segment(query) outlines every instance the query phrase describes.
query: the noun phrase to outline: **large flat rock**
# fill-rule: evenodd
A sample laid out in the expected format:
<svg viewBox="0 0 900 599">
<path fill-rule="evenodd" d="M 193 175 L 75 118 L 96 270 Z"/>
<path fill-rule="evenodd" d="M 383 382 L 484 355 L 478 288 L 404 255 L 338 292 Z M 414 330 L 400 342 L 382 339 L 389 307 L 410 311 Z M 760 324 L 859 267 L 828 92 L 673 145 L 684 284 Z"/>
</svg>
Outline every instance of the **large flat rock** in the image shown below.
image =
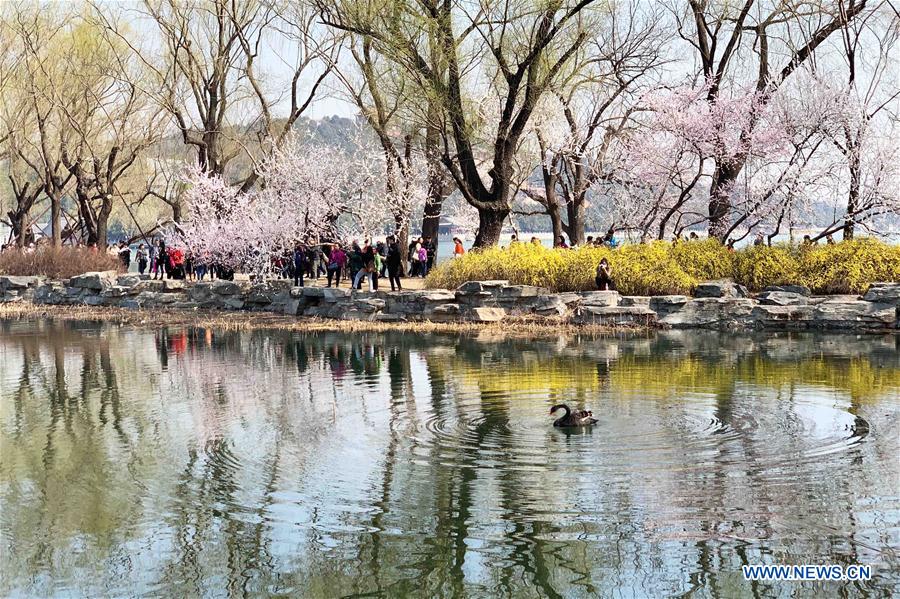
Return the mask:
<svg viewBox="0 0 900 599">
<path fill-rule="evenodd" d="M 897 307 L 890 304 L 881 304 L 859 300 L 849 300 L 841 302 L 833 301 L 810 305 L 760 305 L 754 308 L 752 317 L 758 328 L 845 330 L 879 330 L 897 327 Z"/>
<path fill-rule="evenodd" d="M 766 291 L 758 295 L 757 298 L 760 304 L 765 305 L 791 306 L 796 305 L 809 305 L 809 300 L 808 296 L 799 293 L 784 291 Z"/>
<path fill-rule="evenodd" d="M 508 280 L 489 280 L 485 281 L 468 281 L 459 286 L 456 290 L 457 294 L 473 294 L 486 291 L 497 293 L 499 293 L 501 289 L 509 284 Z"/>
<path fill-rule="evenodd" d="M 851 329 L 856 328 L 887 328 L 895 326 L 897 319 L 897 307 L 891 304 L 882 304 L 861 300 L 844 302 L 827 302 L 817 305 L 813 314 L 813 318 L 817 327 L 838 329 L 843 328 Z"/>
<path fill-rule="evenodd" d="M 877 282 L 871 284 L 863 297 L 865 301 L 880 303 L 900 304 L 900 283 L 894 282 Z"/>
<path fill-rule="evenodd" d="M 41 283 L 44 278 L 39 276 L 20 276 L 6 275 L 4 276 L 0 276 L 0 291 L 19 290 L 26 289 L 30 287 L 35 287 Z"/>
<path fill-rule="evenodd" d="M 809 328 L 809 324 L 813 319 L 815 307 L 810 305 L 781 305 L 763 304 L 755 307 L 751 316 L 757 328 L 773 328 L 798 329 Z"/>
<path fill-rule="evenodd" d="M 139 284 L 142 280 L 141 275 L 137 274 L 121 274 L 116 279 L 116 285 L 124 287 L 133 287 Z"/>
<path fill-rule="evenodd" d="M 762 292 L 770 292 L 772 291 L 794 293 L 809 297 L 811 294 L 811 290 L 807 287 L 800 285 L 772 285 L 764 288 Z"/>
<path fill-rule="evenodd" d="M 211 292 L 220 295 L 237 295 L 241 293 L 241 289 L 240 285 L 232 281 L 217 280 L 210 283 L 209 288 Z"/>
<path fill-rule="evenodd" d="M 98 272 L 89 272 L 74 276 L 68 280 L 68 286 L 83 289 L 87 289 L 99 291 L 107 287 L 111 286 L 117 277 L 116 271 L 102 271 Z"/>
<path fill-rule="evenodd" d="M 656 322 L 657 316 L 656 312 L 645 306 L 582 306 L 576 313 L 575 322 L 581 324 L 591 324 L 617 326 L 649 326 Z"/>
<path fill-rule="evenodd" d="M 351 294 L 351 290 L 334 287 L 327 287 L 323 289 L 322 297 L 325 302 L 333 303 L 345 298 L 349 298 Z"/>
<path fill-rule="evenodd" d="M 663 312 L 659 312 L 659 323 L 675 328 L 717 328 L 730 329 L 748 326 L 751 314 L 757 303 L 749 298 L 721 297 L 723 298 L 697 298 L 684 303 L 680 307 Z"/>
<path fill-rule="evenodd" d="M 694 298 L 721 298 L 728 297 L 745 298 L 749 296 L 748 290 L 744 286 L 737 284 L 732 279 L 719 279 L 721 280 L 706 281 L 699 284 L 694 293 Z"/>
<path fill-rule="evenodd" d="M 506 316 L 506 312 L 503 308 L 482 306 L 473 308 L 467 311 L 465 315 L 466 319 L 475 322 L 496 322 L 501 320 Z"/>
<path fill-rule="evenodd" d="M 549 294 L 549 290 L 545 288 L 527 285 L 507 285 L 500 288 L 500 299 L 530 298 Z"/>
<path fill-rule="evenodd" d="M 580 306 L 609 307 L 619 306 L 620 301 L 620 294 L 616 291 L 588 291 L 580 293 L 581 299 Z"/>
</svg>

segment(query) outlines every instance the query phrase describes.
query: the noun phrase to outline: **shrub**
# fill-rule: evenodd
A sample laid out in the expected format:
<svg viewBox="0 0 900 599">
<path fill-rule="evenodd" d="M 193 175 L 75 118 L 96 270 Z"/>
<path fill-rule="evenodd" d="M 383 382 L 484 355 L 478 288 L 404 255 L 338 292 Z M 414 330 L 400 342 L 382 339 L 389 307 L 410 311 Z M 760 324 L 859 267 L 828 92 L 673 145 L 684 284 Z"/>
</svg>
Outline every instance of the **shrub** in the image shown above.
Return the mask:
<svg viewBox="0 0 900 599">
<path fill-rule="evenodd" d="M 427 276 L 426 286 L 434 288 L 455 288 L 468 280 L 506 279 L 512 283 L 540 286 L 557 292 L 595 289 L 596 266 L 604 256 L 610 262 L 613 278 L 620 292 L 626 295 L 689 294 L 700 281 L 730 277 L 756 292 L 770 285 L 801 284 L 809 286 L 815 293 L 862 293 L 872 281 L 900 281 L 900 248 L 870 238 L 834 244 L 799 248 L 787 245 L 749 247 L 732 253 L 715 240 L 689 241 L 674 245 L 661 241 L 623 246 L 615 250 L 604 247 L 588 247 L 571 250 L 550 249 L 533 244 L 517 244 L 505 249 L 497 247 L 469 253 L 439 265 Z"/>
<path fill-rule="evenodd" d="M 454 288 L 469 280 L 505 279 L 514 284 L 542 286 L 556 292 L 593 289 L 597 263 L 605 256 L 610 262 L 614 280 L 623 294 L 648 294 L 689 293 L 698 281 L 684 272 L 670 254 L 671 246 L 665 242 L 654 242 L 649 244 L 629 245 L 617 250 L 598 247 L 587 247 L 574 250 L 552 249 L 529 243 L 515 244 L 509 248 L 493 248 L 471 252 L 437 266 L 427 277 L 426 286 L 434 288 Z"/>
<path fill-rule="evenodd" d="M 800 282 L 808 287 L 815 293 L 829 294 L 844 293 L 863 293 L 872 281 L 900 281 L 900 246 L 893 246 L 871 239 L 864 238 L 830 245 L 824 244 L 800 248 L 799 255 Z"/>
<path fill-rule="evenodd" d="M 564 260 L 560 252 L 529 243 L 519 243 L 507 248 L 495 247 L 467 253 L 463 257 L 454 259 L 439 265 L 429 274 L 426 282 L 428 286 L 440 288 L 454 288 L 469 280 L 505 279 L 515 284 L 546 286 L 560 278 Z"/>
<path fill-rule="evenodd" d="M 607 258 L 613 267 L 612 263 L 614 252 L 608 248 L 602 247 L 586 247 L 573 250 L 558 250 L 554 251 L 562 257 L 563 263 L 559 276 L 552 287 L 558 291 L 575 291 L 595 288 L 596 268 L 602 258 Z"/>
<path fill-rule="evenodd" d="M 39 247 L 30 253 L 16 248 L 9 248 L 0 253 L 0 274 L 11 275 L 41 275 L 53 278 L 68 278 L 85 272 L 98 271 L 117 270 L 121 268 L 121 264 L 116 256 L 112 256 L 103 251 L 92 250 L 88 248 L 66 247 L 55 248 L 51 247 Z"/>
<path fill-rule="evenodd" d="M 671 250 L 672 256 L 680 268 L 689 275 L 700 281 L 727 278 L 733 276 L 734 264 L 734 254 L 727 249 L 717 239 L 703 239 L 677 243 Z"/>
<path fill-rule="evenodd" d="M 689 294 L 696 286 L 699 281 L 684 271 L 673 257 L 673 245 L 664 241 L 655 241 L 650 243 L 627 245 L 613 252 L 610 262 L 612 269 L 612 277 L 621 293 L 625 295 L 646 295 Z"/>
<path fill-rule="evenodd" d="M 772 246 L 752 246 L 734 253 L 734 280 L 754 291 L 762 290 L 766 286 L 777 285 L 800 284 L 799 265 L 796 255 L 796 251 L 787 245 L 776 245 Z"/>
</svg>

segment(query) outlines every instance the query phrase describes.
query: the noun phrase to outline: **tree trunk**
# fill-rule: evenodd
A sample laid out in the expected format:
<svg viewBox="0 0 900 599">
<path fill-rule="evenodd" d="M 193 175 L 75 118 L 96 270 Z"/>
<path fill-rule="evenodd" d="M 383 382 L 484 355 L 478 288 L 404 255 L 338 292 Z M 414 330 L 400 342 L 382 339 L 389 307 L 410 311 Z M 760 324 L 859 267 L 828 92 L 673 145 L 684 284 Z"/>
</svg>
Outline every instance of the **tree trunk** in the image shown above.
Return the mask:
<svg viewBox="0 0 900 599">
<path fill-rule="evenodd" d="M 27 214 L 19 211 L 7 211 L 12 235 L 18 248 L 23 248 L 26 244 L 26 239 L 27 235 L 25 230 L 27 222 Z"/>
<path fill-rule="evenodd" d="M 97 230 L 96 234 L 98 247 L 102 248 L 107 246 L 108 242 L 107 229 L 107 219 L 98 219 L 97 226 Z"/>
<path fill-rule="evenodd" d="M 89 246 L 95 244 L 100 248 L 96 219 L 90 204 L 90 200 L 76 182 L 76 199 L 82 230 L 82 237 L 85 244 Z"/>
<path fill-rule="evenodd" d="M 57 248 L 61 246 L 62 242 L 61 219 L 61 200 L 58 193 L 53 192 L 48 194 L 50 202 L 50 213 L 52 244 L 53 247 Z"/>
<path fill-rule="evenodd" d="M 859 202 L 861 171 L 860 159 L 858 148 L 858 144 L 854 143 L 852 147 L 848 148 L 850 155 L 848 163 L 849 168 L 850 182 L 846 213 L 843 229 L 843 240 L 852 240 L 854 237 L 855 220 L 853 215 L 858 208 Z"/>
<path fill-rule="evenodd" d="M 113 201 L 112 196 L 107 194 L 103 196 L 101 208 L 97 215 L 97 228 L 98 244 L 102 246 L 107 246 L 107 241 L 108 221 L 111 214 Z"/>
<path fill-rule="evenodd" d="M 180 200 L 176 200 L 171 203 L 170 206 L 172 210 L 172 218 L 175 223 L 182 223 L 182 204 Z"/>
<path fill-rule="evenodd" d="M 724 243 L 729 227 L 729 222 L 731 211 L 731 189 L 740 173 L 743 165 L 742 160 L 731 163 L 717 163 L 710 189 L 710 198 L 708 206 L 709 218 L 708 233 L 710 237 L 715 237 Z"/>
<path fill-rule="evenodd" d="M 570 245 L 582 245 L 585 240 L 584 213 L 585 211 L 583 196 L 575 196 L 569 204 L 567 208 L 568 216 L 568 221 L 567 232 L 569 236 Z"/>
<path fill-rule="evenodd" d="M 437 193 L 433 194 L 430 189 L 423 211 L 423 218 L 421 230 L 423 237 L 430 237 L 437 242 L 439 233 L 440 216 L 442 209 L 443 195 L 438 188 Z"/>
<path fill-rule="evenodd" d="M 401 264 L 406 264 L 408 259 L 409 231 L 409 219 L 401 217 L 400 215 L 395 215 L 395 235 L 401 255 Z"/>
<path fill-rule="evenodd" d="M 559 206 L 555 202 L 551 203 L 548 202 L 547 208 L 547 212 L 550 218 L 553 235 L 553 245 L 555 246 L 559 238 L 563 233 L 563 226 L 559 211 Z"/>
<path fill-rule="evenodd" d="M 434 241 L 436 249 L 439 239 L 439 227 L 442 210 L 442 204 L 446 196 L 445 189 L 445 175 L 440 160 L 441 153 L 440 144 L 440 133 L 435 124 L 440 115 L 432 102 L 428 108 L 428 122 L 426 126 L 425 145 L 426 168 L 428 169 L 428 189 L 423 214 L 421 231 L 423 236 L 430 236 Z"/>
<path fill-rule="evenodd" d="M 495 208 L 489 209 L 479 209 L 479 229 L 474 241 L 473 248 L 486 248 L 495 246 L 499 243 L 504 222 L 510 212 L 508 208 L 499 209 Z"/>
</svg>

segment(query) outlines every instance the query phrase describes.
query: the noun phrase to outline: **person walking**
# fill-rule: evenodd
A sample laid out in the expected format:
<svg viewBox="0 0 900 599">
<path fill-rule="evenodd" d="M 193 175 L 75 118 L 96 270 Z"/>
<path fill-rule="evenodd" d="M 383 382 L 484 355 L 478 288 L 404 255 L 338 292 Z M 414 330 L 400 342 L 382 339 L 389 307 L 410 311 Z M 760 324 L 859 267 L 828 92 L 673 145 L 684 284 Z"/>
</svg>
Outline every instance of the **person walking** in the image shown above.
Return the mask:
<svg viewBox="0 0 900 599">
<path fill-rule="evenodd" d="M 310 246 L 305 249 L 306 259 L 306 274 L 308 279 L 318 279 L 318 255 L 315 246 Z"/>
<path fill-rule="evenodd" d="M 433 268 L 437 250 L 437 245 L 434 239 L 430 237 L 424 237 L 424 246 L 426 250 L 427 259 L 426 260 L 426 272 L 430 272 Z"/>
<path fill-rule="evenodd" d="M 390 283 L 392 291 L 398 290 L 402 290 L 402 286 L 400 280 L 400 273 L 402 265 L 402 259 L 401 250 L 398 243 L 394 237 L 390 237 L 388 241 L 387 255 L 385 260 L 387 268 Z"/>
<path fill-rule="evenodd" d="M 331 288 L 333 279 L 336 287 L 340 286 L 341 275 L 347 261 L 347 257 L 338 244 L 334 244 L 331 249 L 328 259 L 327 270 L 327 286 Z"/>
<path fill-rule="evenodd" d="M 362 268 L 364 264 L 363 260 L 362 249 L 358 244 L 357 240 L 353 240 L 347 256 L 347 266 L 349 275 L 349 279 L 352 287 L 358 273 Z"/>
<path fill-rule="evenodd" d="M 125 241 L 120 241 L 118 251 L 118 256 L 123 266 L 126 273 L 129 270 L 131 261 L 131 250 Z"/>
<path fill-rule="evenodd" d="M 454 248 L 453 257 L 458 258 L 465 254 L 465 250 L 462 242 L 460 238 L 454 236 L 453 240 L 454 244 Z"/>
<path fill-rule="evenodd" d="M 199 281 L 203 281 L 208 270 L 208 256 L 205 251 L 197 254 L 195 266 L 194 267 L 196 278 Z"/>
<path fill-rule="evenodd" d="M 157 268 L 160 280 L 164 279 L 164 274 L 168 276 L 169 270 L 169 255 L 164 241 L 160 240 L 159 245 L 159 249 L 157 257 Z"/>
<path fill-rule="evenodd" d="M 361 283 L 363 278 L 367 278 L 369 282 L 369 291 L 374 291 L 374 272 L 375 268 L 374 249 L 370 244 L 367 244 L 359 251 L 361 266 L 352 280 L 352 289 L 361 289 Z"/>
<path fill-rule="evenodd" d="M 373 253 L 373 261 L 374 267 L 372 275 L 373 290 L 378 291 L 379 278 L 383 277 L 381 274 L 387 268 L 382 254 L 378 252 L 377 247 Z"/>
<path fill-rule="evenodd" d="M 137 262 L 138 266 L 138 272 L 142 276 L 147 268 L 148 259 L 147 261 L 147 253 L 145 245 L 142 243 L 140 243 L 136 255 Z"/>
<path fill-rule="evenodd" d="M 379 257 L 376 261 L 380 264 L 379 269 L 379 276 L 383 278 L 386 276 L 387 262 L 386 263 L 387 251 L 387 243 L 379 241 L 376 245 L 376 255 Z"/>
<path fill-rule="evenodd" d="M 185 252 L 184 267 L 186 279 L 193 281 L 194 279 L 194 252 L 190 249 Z"/>
<path fill-rule="evenodd" d="M 414 277 L 418 275 L 418 257 L 419 241 L 417 238 L 413 238 L 408 247 L 408 255 L 409 267 L 408 271 L 410 277 Z"/>
<path fill-rule="evenodd" d="M 419 272 L 419 276 L 423 278 L 427 277 L 428 267 L 428 255 L 426 247 L 422 244 L 419 244 L 417 252 L 418 254 Z"/>
<path fill-rule="evenodd" d="M 149 274 L 154 275 L 155 279 L 155 273 L 157 268 L 157 264 L 158 240 L 154 239 L 149 245 L 148 257 L 149 263 Z"/>
</svg>

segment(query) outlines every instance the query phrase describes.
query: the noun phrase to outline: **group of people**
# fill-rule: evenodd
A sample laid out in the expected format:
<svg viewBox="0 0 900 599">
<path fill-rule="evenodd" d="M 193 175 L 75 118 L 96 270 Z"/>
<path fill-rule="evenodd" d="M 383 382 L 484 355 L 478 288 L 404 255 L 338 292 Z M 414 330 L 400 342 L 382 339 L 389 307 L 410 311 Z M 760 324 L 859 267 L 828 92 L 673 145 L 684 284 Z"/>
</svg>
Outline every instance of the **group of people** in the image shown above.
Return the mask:
<svg viewBox="0 0 900 599">
<path fill-rule="evenodd" d="M 166 242 L 161 239 L 155 239 L 148 244 L 140 243 L 135 253 L 138 273 L 142 275 L 149 274 L 153 280 L 171 279 L 192 280 L 203 281 L 208 274 L 211 281 L 216 278 L 233 279 L 234 272 L 202 255 L 191 251 L 186 251 L 180 248 L 167 246 Z M 129 269 L 131 261 L 131 250 L 124 241 L 119 244 L 118 255 L 126 271 Z"/>
<path fill-rule="evenodd" d="M 411 277 L 420 277 L 424 278 L 433 267 L 437 250 L 437 246 L 433 239 L 429 236 L 412 239 L 408 247 L 409 273 Z M 454 241 L 456 244 L 456 237 Z"/>
<path fill-rule="evenodd" d="M 404 274 L 401 248 L 396 236 L 388 236 L 384 242 L 373 243 L 368 237 L 361 244 L 354 239 L 346 250 L 340 243 L 317 245 L 297 244 L 289 258 L 278 260 L 278 266 L 282 278 L 291 278 L 296 286 L 304 286 L 304 278 L 317 280 L 323 274 L 327 279 L 327 287 L 339 286 L 343 277 L 350 281 L 352 289 L 361 289 L 365 280 L 370 291 L 377 291 L 379 278 L 388 277 L 392 290 L 402 290 L 401 278 Z M 417 264 L 420 248 L 413 248 L 412 243 L 410 251 L 416 250 Z M 427 249 L 425 260 L 427 270 Z"/>
<path fill-rule="evenodd" d="M 607 234 L 601 237 L 587 236 L 584 242 L 580 247 L 604 247 L 615 248 L 619 246 L 619 240 L 615 238 L 614 233 L 610 230 Z M 578 245 L 569 243 L 563 234 L 554 239 L 554 243 L 553 247 L 557 249 L 575 249 Z M 542 242 L 537 236 L 531 236 L 529 243 L 540 246 Z M 512 234 L 510 240 L 510 246 L 519 243 L 518 234 Z M 462 245 L 459 241 L 457 248 L 462 249 Z M 454 238 L 454 242 L 458 242 L 458 238 Z M 458 253 L 462 254 L 464 250 Z"/>
</svg>

